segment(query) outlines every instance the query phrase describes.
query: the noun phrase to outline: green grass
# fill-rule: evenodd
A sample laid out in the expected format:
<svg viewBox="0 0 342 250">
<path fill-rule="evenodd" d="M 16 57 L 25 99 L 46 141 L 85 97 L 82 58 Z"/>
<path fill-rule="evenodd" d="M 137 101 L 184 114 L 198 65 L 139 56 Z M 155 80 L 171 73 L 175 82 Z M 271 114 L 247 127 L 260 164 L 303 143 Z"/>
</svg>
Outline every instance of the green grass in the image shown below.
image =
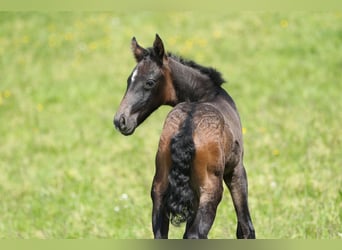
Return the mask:
<svg viewBox="0 0 342 250">
<path fill-rule="evenodd" d="M 112 120 L 126 87 L 126 79 L 135 65 L 130 49 L 130 39 L 135 35 L 141 45 L 151 46 L 156 32 L 161 36 L 167 49 L 205 65 L 216 67 L 228 81 L 224 86 L 234 98 L 238 106 L 244 127 L 245 160 L 249 181 L 249 203 L 258 238 L 342 239 L 342 139 L 341 135 L 342 107 L 342 13 L 289 12 L 285 13 L 244 12 L 227 14 L 179 12 L 158 14 L 153 12 L 133 13 L 1 13 L 0 19 L 0 238 L 152 238 L 150 188 L 154 172 L 154 157 L 163 120 L 170 108 L 162 107 L 137 129 L 132 137 L 124 137 L 113 129 Z M 219 207 L 216 219 L 209 236 L 213 238 L 235 238 L 236 219 L 229 194 L 225 189 L 225 195 Z M 170 238 L 182 237 L 183 228 L 170 227 Z"/>
</svg>

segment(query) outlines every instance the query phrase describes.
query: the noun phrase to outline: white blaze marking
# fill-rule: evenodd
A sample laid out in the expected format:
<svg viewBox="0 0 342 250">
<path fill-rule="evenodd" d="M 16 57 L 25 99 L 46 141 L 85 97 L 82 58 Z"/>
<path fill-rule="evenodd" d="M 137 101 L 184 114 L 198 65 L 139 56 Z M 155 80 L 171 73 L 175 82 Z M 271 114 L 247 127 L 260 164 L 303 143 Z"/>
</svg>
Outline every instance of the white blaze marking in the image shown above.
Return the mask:
<svg viewBox="0 0 342 250">
<path fill-rule="evenodd" d="M 138 71 L 139 70 L 135 69 L 132 75 L 131 82 L 134 82 L 136 77 L 138 73 Z"/>
</svg>

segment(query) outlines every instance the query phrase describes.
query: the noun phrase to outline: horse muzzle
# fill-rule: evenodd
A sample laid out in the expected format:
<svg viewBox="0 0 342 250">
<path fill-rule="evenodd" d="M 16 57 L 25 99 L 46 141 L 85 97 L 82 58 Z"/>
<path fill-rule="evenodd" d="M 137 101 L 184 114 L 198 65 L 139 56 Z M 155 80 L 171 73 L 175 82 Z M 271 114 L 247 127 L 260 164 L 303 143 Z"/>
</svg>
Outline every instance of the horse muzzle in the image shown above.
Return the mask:
<svg viewBox="0 0 342 250">
<path fill-rule="evenodd" d="M 119 114 L 120 113 L 117 113 L 114 118 L 114 122 L 113 122 L 116 129 L 122 133 L 122 134 L 127 136 L 133 134 L 134 131 L 137 125 L 136 119 L 133 118 L 135 117 L 128 116 L 123 113 Z"/>
</svg>

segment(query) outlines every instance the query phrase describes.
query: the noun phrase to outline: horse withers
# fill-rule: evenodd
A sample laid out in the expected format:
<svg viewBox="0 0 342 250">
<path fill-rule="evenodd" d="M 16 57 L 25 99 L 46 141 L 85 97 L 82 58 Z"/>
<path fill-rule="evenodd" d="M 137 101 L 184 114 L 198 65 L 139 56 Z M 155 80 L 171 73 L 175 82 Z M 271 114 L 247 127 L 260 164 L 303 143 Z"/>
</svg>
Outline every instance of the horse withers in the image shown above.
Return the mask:
<svg viewBox="0 0 342 250">
<path fill-rule="evenodd" d="M 152 48 L 142 48 L 134 37 L 131 42 L 132 51 L 137 63 L 127 81 L 127 89 L 119 108 L 114 118 L 115 127 L 124 135 L 131 135 L 138 126 L 154 111 L 162 105 L 169 105 L 173 107 L 165 121 L 160 139 L 155 161 L 156 170 L 152 186 L 151 195 L 153 203 L 152 220 L 153 233 L 155 238 L 168 238 L 169 224 L 178 225 L 186 223 L 184 238 L 206 238 L 215 218 L 217 207 L 222 198 L 223 180 L 230 191 L 237 217 L 237 238 L 256 238 L 248 206 L 248 195 L 247 178 L 243 162 L 243 145 L 242 130 L 239 115 L 233 99 L 229 95 L 221 86 L 224 81 L 220 73 L 213 68 L 201 66 L 193 61 L 184 59 L 165 52 L 162 40 L 156 35 Z"/>
</svg>

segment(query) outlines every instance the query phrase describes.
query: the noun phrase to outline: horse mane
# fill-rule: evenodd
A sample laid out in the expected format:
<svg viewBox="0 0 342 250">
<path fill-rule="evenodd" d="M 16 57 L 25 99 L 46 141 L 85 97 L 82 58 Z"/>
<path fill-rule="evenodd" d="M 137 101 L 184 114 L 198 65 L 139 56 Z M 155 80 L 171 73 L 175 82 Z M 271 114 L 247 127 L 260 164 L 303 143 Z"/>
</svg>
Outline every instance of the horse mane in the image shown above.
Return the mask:
<svg viewBox="0 0 342 250">
<path fill-rule="evenodd" d="M 171 53 L 168 53 L 168 56 L 174 59 L 182 64 L 190 67 L 199 71 L 203 74 L 208 76 L 213 83 L 218 86 L 220 86 L 224 83 L 226 82 L 223 78 L 220 72 L 219 72 L 215 69 L 211 67 L 206 67 L 197 63 L 192 60 L 185 59 L 182 57 L 175 55 Z"/>
<path fill-rule="evenodd" d="M 186 66 L 188 66 L 199 71 L 201 73 L 208 76 L 209 78 L 215 85 L 220 86 L 224 83 L 226 82 L 223 78 L 220 72 L 219 72 L 215 69 L 211 67 L 206 67 L 197 63 L 192 60 L 185 59 L 182 57 L 169 52 L 166 55 Z M 147 51 L 146 49 L 147 53 L 145 56 L 149 56 L 154 57 L 155 55 L 153 48 L 148 48 Z"/>
</svg>

